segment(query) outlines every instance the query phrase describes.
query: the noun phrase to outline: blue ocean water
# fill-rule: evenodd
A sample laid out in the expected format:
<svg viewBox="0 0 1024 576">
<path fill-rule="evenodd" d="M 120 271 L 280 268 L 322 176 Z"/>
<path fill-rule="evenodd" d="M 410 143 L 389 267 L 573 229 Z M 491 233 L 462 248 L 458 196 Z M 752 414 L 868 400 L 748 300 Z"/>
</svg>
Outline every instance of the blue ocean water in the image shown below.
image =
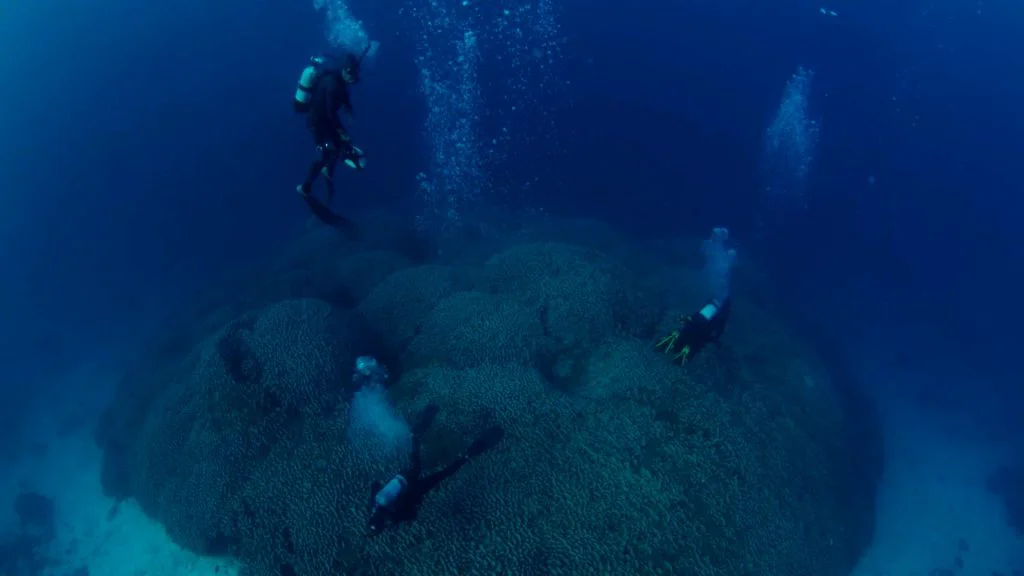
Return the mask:
<svg viewBox="0 0 1024 576">
<path fill-rule="evenodd" d="M 56 513 L 72 515 L 42 471 L 56 468 L 69 438 L 89 438 L 121 375 L 210 291 L 239 273 L 303 250 L 318 230 L 295 190 L 316 152 L 306 126 L 289 101 L 308 58 L 325 51 L 359 51 L 370 39 L 381 42 L 353 90 L 355 112 L 347 127 L 369 160 L 366 171 L 339 174 L 334 209 L 353 217 L 372 238 L 376 226 L 359 215 L 385 212 L 417 236 L 423 261 L 470 266 L 457 247 L 486 244 L 526 222 L 594 221 L 618 234 L 600 247 L 643 267 L 647 257 L 699 269 L 701 241 L 714 226 L 727 226 L 741 266 L 733 283 L 737 292 L 779 318 L 872 399 L 880 416 L 887 462 L 877 488 L 873 543 L 862 550 L 856 574 L 1013 574 L 1024 570 L 1023 389 L 1016 329 L 1024 320 L 1024 239 L 1019 158 L 1024 157 L 1022 13 L 1009 2 L 727 2 L 637 3 L 445 0 L 145 3 L 13 0 L 0 8 L 0 271 L 0 360 L 0 450 L 2 527 L 9 499 L 32 489 L 57 500 Z M 662 312 L 691 304 L 682 285 Z M 91 565 L 85 553 L 48 573 Z M 731 323 L 754 323 L 739 305 Z M 410 349 L 411 356 L 435 358 L 439 351 Z"/>
</svg>

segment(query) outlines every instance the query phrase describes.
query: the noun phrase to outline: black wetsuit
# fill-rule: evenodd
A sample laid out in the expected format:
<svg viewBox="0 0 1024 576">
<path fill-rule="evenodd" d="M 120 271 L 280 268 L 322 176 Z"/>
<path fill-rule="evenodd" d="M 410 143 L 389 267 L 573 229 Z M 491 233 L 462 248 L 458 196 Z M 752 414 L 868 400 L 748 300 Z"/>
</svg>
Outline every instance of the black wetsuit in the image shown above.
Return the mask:
<svg viewBox="0 0 1024 576">
<path fill-rule="evenodd" d="M 352 155 L 352 146 L 339 114 L 341 108 L 350 113 L 352 109 L 348 87 L 339 70 L 327 69 L 320 73 L 313 87 L 307 120 L 314 137 L 320 157 L 311 164 L 307 177 L 302 186 L 303 191 L 308 194 L 313 184 L 326 167 L 329 204 L 334 196 L 333 173 L 338 160 Z"/>
<path fill-rule="evenodd" d="M 709 344 L 718 342 L 724 332 L 731 310 L 731 297 L 727 297 L 719 306 L 713 301 L 707 304 L 717 306 L 717 311 L 710 320 L 701 315 L 700 311 L 684 318 L 679 331 L 679 336 L 676 346 L 680 348 L 689 347 L 689 352 L 686 356 L 687 359 L 695 356 Z"/>
<path fill-rule="evenodd" d="M 420 457 L 420 439 L 414 435 L 409 467 L 398 474 L 405 479 L 405 486 L 394 500 L 387 506 L 379 506 L 376 501 L 377 496 L 385 485 L 378 481 L 372 482 L 370 498 L 370 522 L 369 527 L 372 534 L 377 534 L 389 525 L 415 520 L 425 496 L 445 479 L 453 475 L 470 460 L 469 455 L 462 455 L 442 469 L 423 478 Z"/>
</svg>

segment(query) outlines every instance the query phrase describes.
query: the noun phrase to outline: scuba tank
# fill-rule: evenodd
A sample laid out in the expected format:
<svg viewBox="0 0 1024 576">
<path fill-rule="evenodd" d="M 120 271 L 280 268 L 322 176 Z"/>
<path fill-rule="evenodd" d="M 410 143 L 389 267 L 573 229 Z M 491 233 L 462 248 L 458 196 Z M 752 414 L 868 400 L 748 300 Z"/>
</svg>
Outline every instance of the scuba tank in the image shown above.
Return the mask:
<svg viewBox="0 0 1024 576">
<path fill-rule="evenodd" d="M 703 307 L 702 307 L 699 313 L 705 320 L 710 321 L 717 315 L 721 308 L 721 304 L 716 300 L 713 300 Z"/>
<path fill-rule="evenodd" d="M 407 487 L 408 482 L 404 476 L 399 474 L 394 477 L 385 485 L 379 491 L 374 498 L 374 502 L 377 507 L 388 508 L 393 504 Z"/>
<path fill-rule="evenodd" d="M 309 109 L 309 104 L 312 94 L 312 90 L 318 77 L 324 60 L 323 57 L 318 56 L 310 59 L 310 65 L 304 68 L 300 76 L 294 98 L 294 103 L 296 112 L 301 113 L 306 113 Z"/>
</svg>

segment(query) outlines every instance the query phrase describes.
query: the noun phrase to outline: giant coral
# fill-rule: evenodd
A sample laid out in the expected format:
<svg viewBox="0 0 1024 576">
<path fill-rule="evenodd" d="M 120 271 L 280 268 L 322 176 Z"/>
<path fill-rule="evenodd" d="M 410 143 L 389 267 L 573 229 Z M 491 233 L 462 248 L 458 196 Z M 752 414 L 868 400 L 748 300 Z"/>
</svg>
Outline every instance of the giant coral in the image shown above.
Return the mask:
<svg viewBox="0 0 1024 576">
<path fill-rule="evenodd" d="M 569 349 L 592 345 L 616 334 L 647 336 L 654 325 L 656 304 L 644 297 L 643 288 L 624 266 L 614 259 L 596 251 L 559 243 L 537 243 L 516 246 L 489 259 L 483 269 L 484 284 L 492 292 L 510 295 L 536 310 L 541 317 L 547 332 L 562 348 Z"/>
<path fill-rule="evenodd" d="M 651 335 L 664 305 L 628 265 L 594 249 L 554 242 L 515 245 L 476 266 L 473 258 L 447 255 L 462 268 L 431 264 L 412 266 L 388 251 L 357 254 L 328 267 L 351 279 L 364 264 L 375 273 L 366 283 L 345 281 L 360 304 L 349 312 L 339 301 L 288 299 L 239 314 L 198 341 L 163 349 L 122 384 L 96 435 L 105 452 L 104 477 L 112 494 L 135 497 L 185 547 L 236 555 L 254 576 L 573 574 L 683 574 L 699 576 L 814 576 L 847 573 L 864 545 L 879 462 L 879 442 L 870 432 L 869 408 L 837 383 L 814 352 L 779 320 L 744 297 L 742 284 L 737 285 L 735 317 L 721 350 L 713 347 L 683 369 L 652 348 Z M 434 426 L 423 437 L 423 463 L 429 470 L 452 461 L 483 428 L 499 424 L 507 431 L 503 444 L 463 467 L 427 497 L 416 521 L 368 540 L 364 533 L 370 483 L 396 471 L 404 462 L 372 459 L 349 443 L 345 431 L 350 363 L 359 353 L 374 353 L 393 362 L 389 397 L 401 414 L 410 415 L 433 403 L 442 407 Z"/>
<path fill-rule="evenodd" d="M 218 551 L 238 539 L 233 512 L 246 485 L 275 447 L 295 441 L 306 427 L 331 416 L 342 401 L 349 366 L 365 340 L 352 316 L 319 300 L 288 300 L 242 318 L 201 342 L 183 363 L 185 367 L 148 402 L 148 412 L 142 421 L 126 420 L 108 432 L 107 442 L 116 439 L 118 446 L 131 445 L 131 451 L 119 451 L 120 462 L 115 465 L 130 468 L 128 484 L 117 486 L 138 499 L 144 510 L 165 523 L 169 532 L 180 544 L 201 551 Z M 109 412 L 137 407 L 133 400 L 122 396 Z"/>
<path fill-rule="evenodd" d="M 409 345 L 405 367 L 419 366 L 433 361 L 450 363 L 463 368 L 487 363 L 514 364 L 530 364 L 547 345 L 543 326 L 536 311 L 513 300 L 475 292 L 460 292 L 440 302 L 424 320 L 416 337 Z"/>
</svg>

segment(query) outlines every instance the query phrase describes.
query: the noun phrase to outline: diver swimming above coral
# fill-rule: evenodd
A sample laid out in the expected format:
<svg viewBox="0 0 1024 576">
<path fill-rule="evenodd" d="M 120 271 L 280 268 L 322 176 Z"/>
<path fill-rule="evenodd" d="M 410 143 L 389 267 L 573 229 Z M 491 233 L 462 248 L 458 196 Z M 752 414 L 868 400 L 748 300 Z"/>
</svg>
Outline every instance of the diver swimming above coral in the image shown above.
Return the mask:
<svg viewBox="0 0 1024 576">
<path fill-rule="evenodd" d="M 714 228 L 709 239 L 704 241 L 702 248 L 706 261 L 704 272 L 713 297 L 696 312 L 682 316 L 679 327 L 657 343 L 657 348 L 662 349 L 668 354 L 674 353 L 672 360 L 684 364 L 690 359 L 694 357 L 709 344 L 719 342 L 731 313 L 731 271 L 736 255 L 735 251 L 724 246 L 729 236 L 728 230 L 724 228 Z"/>
<path fill-rule="evenodd" d="M 341 109 L 350 114 L 352 110 L 349 87 L 360 82 L 362 61 L 377 44 L 370 42 L 360 56 L 349 54 L 342 58 L 326 55 L 313 57 L 301 73 L 294 100 L 295 112 L 306 115 L 308 125 L 313 134 L 319 157 L 311 164 L 305 181 L 296 188 L 305 199 L 316 216 L 327 224 L 333 226 L 348 225 L 347 219 L 336 215 L 327 208 L 334 198 L 334 170 L 338 161 L 342 161 L 351 168 L 360 170 L 365 167 L 365 159 L 362 151 L 352 143 L 339 115 Z M 312 197 L 312 186 L 322 173 L 327 183 L 326 205 Z"/>
<path fill-rule="evenodd" d="M 731 298 L 727 297 L 723 302 L 713 299 L 707 303 L 697 312 L 683 316 L 680 321 L 680 327 L 659 341 L 657 347 L 664 350 L 667 354 L 675 352 L 672 358 L 673 362 L 677 360 L 682 364 L 694 357 L 709 344 L 718 343 L 723 333 L 731 311 Z"/>
<path fill-rule="evenodd" d="M 465 453 L 443 468 L 426 476 L 422 475 L 420 452 L 421 438 L 431 424 L 439 409 L 436 405 L 431 404 L 421 412 L 417 422 L 412 429 L 412 446 L 410 456 L 410 465 L 383 484 L 377 480 L 371 486 L 370 514 L 368 524 L 369 536 L 380 534 L 388 526 L 415 520 L 426 495 L 445 479 L 453 475 L 473 458 L 485 452 L 499 443 L 504 436 L 504 430 L 499 426 L 490 427 L 474 440 Z"/>
</svg>

